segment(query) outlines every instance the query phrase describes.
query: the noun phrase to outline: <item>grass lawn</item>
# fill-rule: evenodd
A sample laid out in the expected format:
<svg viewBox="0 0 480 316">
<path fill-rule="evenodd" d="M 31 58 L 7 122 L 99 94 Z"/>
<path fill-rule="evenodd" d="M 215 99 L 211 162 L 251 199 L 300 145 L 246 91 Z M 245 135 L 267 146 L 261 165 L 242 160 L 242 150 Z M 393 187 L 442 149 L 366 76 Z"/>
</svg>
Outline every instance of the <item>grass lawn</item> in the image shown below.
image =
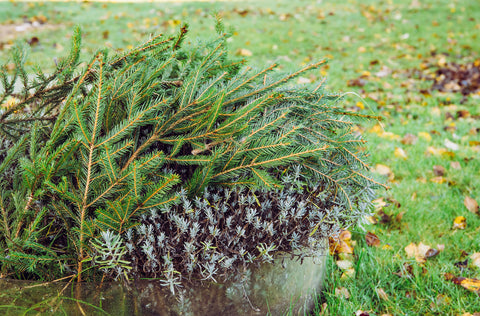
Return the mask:
<svg viewBox="0 0 480 316">
<path fill-rule="evenodd" d="M 30 3 L 0 2 L 0 64 L 7 63 L 8 49 L 15 40 L 26 41 L 31 45 L 30 64 L 37 64 L 45 70 L 53 69 L 56 58 L 66 54 L 73 25 L 80 24 L 83 30 L 84 56 L 89 56 L 96 50 L 105 46 L 119 50 L 128 48 L 152 34 L 175 32 L 182 21 L 190 24 L 190 41 L 213 34 L 214 23 L 210 16 L 216 10 L 222 15 L 226 25 L 234 29 L 230 43 L 231 53 L 243 56 L 259 67 L 272 62 L 280 62 L 285 71 L 327 57 L 330 61 L 328 65 L 300 81 L 313 82 L 326 77 L 329 90 L 346 92 L 344 106 L 364 114 L 379 114 L 384 121 L 367 123 L 358 129 L 368 141 L 372 168 L 383 175 L 391 190 L 379 192 L 376 213 L 364 227 L 352 229 L 332 249 L 333 254 L 328 260 L 325 288 L 318 300 L 316 315 L 470 315 L 480 311 L 480 268 L 480 229 L 480 217 L 475 203 L 480 201 L 480 90 L 464 91 L 455 80 L 460 72 L 442 77 L 436 70 L 442 68 L 460 69 L 451 63 L 470 65 L 468 75 L 462 80 L 465 85 L 477 74 L 477 88 L 480 88 L 480 2 L 476 0 L 381 0 L 305 1 L 267 0 L 238 2 L 146 3 L 78 3 L 40 2 Z M 432 90 L 433 77 L 451 92 Z"/>
</svg>

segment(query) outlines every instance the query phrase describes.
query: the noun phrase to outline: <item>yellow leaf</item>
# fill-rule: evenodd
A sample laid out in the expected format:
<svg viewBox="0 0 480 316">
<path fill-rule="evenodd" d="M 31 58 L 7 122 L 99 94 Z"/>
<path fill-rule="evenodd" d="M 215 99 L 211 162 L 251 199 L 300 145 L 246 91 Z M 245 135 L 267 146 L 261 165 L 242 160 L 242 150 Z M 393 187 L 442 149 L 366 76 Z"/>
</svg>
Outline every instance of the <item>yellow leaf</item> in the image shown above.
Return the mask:
<svg viewBox="0 0 480 316">
<path fill-rule="evenodd" d="M 174 20 L 169 20 L 167 21 L 168 25 L 172 27 L 176 27 L 176 26 L 180 25 L 181 21 L 180 20 L 172 19 Z"/>
<path fill-rule="evenodd" d="M 366 52 L 366 48 L 362 46 L 358 47 L 357 51 L 360 53 L 365 53 Z"/>
<path fill-rule="evenodd" d="M 465 229 L 467 224 L 466 222 L 466 218 L 462 216 L 459 216 L 455 218 L 453 226 L 454 229 Z"/>
<path fill-rule="evenodd" d="M 401 139 L 400 135 L 395 134 L 391 132 L 385 132 L 381 134 L 379 134 L 380 137 L 385 138 L 391 140 L 399 140 Z"/>
<path fill-rule="evenodd" d="M 425 140 L 429 142 L 433 139 L 432 138 L 430 134 L 426 132 L 419 132 L 418 135 L 419 137 L 424 139 Z"/>
<path fill-rule="evenodd" d="M 236 51 L 237 56 L 238 55 L 243 56 L 251 56 L 253 55 L 251 51 L 247 49 L 243 48 L 241 48 Z"/>
<path fill-rule="evenodd" d="M 128 28 L 133 28 L 134 26 L 135 25 L 131 22 L 128 22 L 127 25 Z"/>
<path fill-rule="evenodd" d="M 377 164 L 375 167 L 374 171 L 379 174 L 385 176 L 387 176 L 389 181 L 392 181 L 394 178 L 394 174 L 388 166 L 381 164 Z"/>
<path fill-rule="evenodd" d="M 448 151 L 444 148 L 436 148 L 432 146 L 428 146 L 430 147 L 427 147 L 426 155 L 428 156 L 430 155 L 437 156 L 444 155 L 448 155 Z"/>
<path fill-rule="evenodd" d="M 359 101 L 359 102 L 356 103 L 356 106 L 361 109 L 363 110 L 365 107 L 363 103 Z"/>
<path fill-rule="evenodd" d="M 441 176 L 436 176 L 438 177 L 434 177 L 430 179 L 430 181 L 438 184 L 442 184 L 448 181 L 443 177 Z"/>
<path fill-rule="evenodd" d="M 371 132 L 369 133 L 374 133 L 378 135 L 379 135 L 384 132 L 383 128 L 378 124 L 375 125 L 367 131 Z"/>
<path fill-rule="evenodd" d="M 477 213 L 479 212 L 479 206 L 476 200 L 474 199 L 469 196 L 465 196 L 464 203 L 465 207 L 471 212 L 476 214 Z"/>
<path fill-rule="evenodd" d="M 461 277 L 457 277 L 452 280 L 455 284 L 459 284 L 460 285 L 466 289 L 473 292 L 480 292 L 480 280 Z"/>
<path fill-rule="evenodd" d="M 396 147 L 394 151 L 394 153 L 395 157 L 404 159 L 405 161 L 408 158 L 406 153 L 402 148 L 398 147 Z"/>
</svg>

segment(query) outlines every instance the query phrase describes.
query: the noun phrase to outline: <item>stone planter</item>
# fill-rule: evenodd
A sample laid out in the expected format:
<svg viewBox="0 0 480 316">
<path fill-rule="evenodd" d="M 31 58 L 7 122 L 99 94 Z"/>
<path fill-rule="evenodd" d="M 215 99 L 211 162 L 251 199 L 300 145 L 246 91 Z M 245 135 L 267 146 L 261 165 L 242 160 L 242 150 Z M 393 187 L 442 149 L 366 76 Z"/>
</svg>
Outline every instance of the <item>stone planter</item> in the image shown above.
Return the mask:
<svg viewBox="0 0 480 316">
<path fill-rule="evenodd" d="M 277 259 L 274 264 L 264 264 L 258 268 L 245 271 L 240 280 L 223 284 L 203 282 L 201 287 L 186 288 L 182 295 L 173 296 L 168 289 L 160 284 L 157 280 L 132 282 L 128 288 L 118 283 L 108 283 L 100 284 L 88 283 L 82 284 L 80 297 L 72 297 L 75 285 L 65 288 L 65 283 L 51 283 L 39 286 L 35 285 L 31 282 L 0 279 L 0 292 L 4 294 L 0 301 L 0 305 L 9 306 L 0 310 L 1 315 L 15 315 L 35 306 L 36 311 L 54 314 L 63 310 L 70 315 L 81 315 L 79 307 L 87 314 L 99 314 L 99 308 L 112 315 L 199 315 L 203 316 L 214 315 L 302 315 L 312 309 L 322 286 L 327 252 L 326 240 L 323 240 L 323 254 L 315 258 L 309 257 L 302 259 L 286 257 Z"/>
<path fill-rule="evenodd" d="M 201 287 L 194 287 L 185 289 L 183 295 L 178 295 L 175 299 L 166 288 L 157 283 L 148 282 L 136 285 L 138 303 L 143 311 L 150 315 L 268 315 L 303 314 L 312 309 L 322 286 L 327 255 L 327 243 L 325 239 L 322 243 L 323 254 L 315 258 L 308 257 L 301 260 L 288 257 L 276 259 L 275 264 L 264 264 L 258 268 L 246 271 L 238 281 L 230 281 L 224 284 L 212 283 L 203 283 Z"/>
</svg>

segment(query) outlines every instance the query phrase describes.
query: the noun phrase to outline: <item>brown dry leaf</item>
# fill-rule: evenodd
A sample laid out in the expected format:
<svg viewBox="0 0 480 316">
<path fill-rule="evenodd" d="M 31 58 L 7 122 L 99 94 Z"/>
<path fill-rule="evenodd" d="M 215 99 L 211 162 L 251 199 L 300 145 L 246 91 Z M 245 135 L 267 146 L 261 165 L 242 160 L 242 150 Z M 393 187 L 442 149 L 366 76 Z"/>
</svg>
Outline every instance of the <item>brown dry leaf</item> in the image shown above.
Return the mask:
<svg viewBox="0 0 480 316">
<path fill-rule="evenodd" d="M 353 248 L 351 238 L 351 233 L 346 230 L 341 231 L 341 232 L 337 238 L 329 238 L 329 243 L 330 253 L 331 255 L 344 253 L 345 254 L 353 254 Z"/>
<path fill-rule="evenodd" d="M 427 258 L 428 259 L 438 255 L 440 251 L 434 248 L 430 248 L 425 254 L 425 258 Z"/>
<path fill-rule="evenodd" d="M 465 196 L 464 203 L 465 207 L 471 212 L 477 214 L 479 213 L 479 205 L 476 200 L 472 198 L 469 196 Z"/>
<path fill-rule="evenodd" d="M 409 275 L 413 275 L 413 268 L 411 264 L 405 263 L 404 262 L 402 269 L 400 271 L 392 273 L 400 277 L 409 276 Z"/>
<path fill-rule="evenodd" d="M 418 137 L 412 134 L 407 133 L 401 140 L 401 143 L 405 145 L 411 145 L 416 143 L 418 139 Z"/>
<path fill-rule="evenodd" d="M 473 278 L 456 277 L 452 279 L 452 282 L 456 284 L 460 285 L 470 291 L 479 293 L 480 295 L 480 280 Z"/>
<path fill-rule="evenodd" d="M 382 300 L 386 300 L 387 301 L 389 300 L 388 296 L 385 291 L 381 288 L 379 288 L 375 289 L 375 290 L 377 294 Z"/>
<path fill-rule="evenodd" d="M 434 165 L 433 167 L 433 171 L 436 176 L 444 176 L 446 171 L 446 170 L 443 166 L 439 165 Z"/>
<path fill-rule="evenodd" d="M 467 224 L 466 222 L 466 218 L 462 216 L 457 216 L 459 217 L 456 217 L 453 224 L 453 228 L 456 229 L 465 229 Z"/>
<path fill-rule="evenodd" d="M 371 232 L 367 232 L 366 237 L 365 235 L 366 242 L 368 246 L 374 246 L 376 247 L 380 245 L 380 241 L 378 237 L 378 236 Z"/>
<path fill-rule="evenodd" d="M 395 221 L 399 223 L 400 223 L 405 213 L 406 212 L 402 212 L 398 213 L 395 217 Z"/>
<path fill-rule="evenodd" d="M 454 278 L 456 277 L 451 273 L 445 273 L 444 276 L 445 280 L 449 281 L 453 279 Z"/>
<path fill-rule="evenodd" d="M 475 252 L 477 253 L 473 253 L 470 257 L 472 260 L 472 265 L 476 266 L 476 267 L 480 268 L 480 252 Z"/>
<path fill-rule="evenodd" d="M 348 299 L 350 298 L 350 294 L 347 288 L 343 287 L 340 287 L 335 289 L 335 296 L 339 297 L 341 296 L 346 299 Z"/>
<path fill-rule="evenodd" d="M 392 222 L 391 221 L 391 215 L 386 214 L 383 210 L 381 210 L 376 214 L 378 215 L 380 219 L 380 223 L 384 224 Z"/>
</svg>

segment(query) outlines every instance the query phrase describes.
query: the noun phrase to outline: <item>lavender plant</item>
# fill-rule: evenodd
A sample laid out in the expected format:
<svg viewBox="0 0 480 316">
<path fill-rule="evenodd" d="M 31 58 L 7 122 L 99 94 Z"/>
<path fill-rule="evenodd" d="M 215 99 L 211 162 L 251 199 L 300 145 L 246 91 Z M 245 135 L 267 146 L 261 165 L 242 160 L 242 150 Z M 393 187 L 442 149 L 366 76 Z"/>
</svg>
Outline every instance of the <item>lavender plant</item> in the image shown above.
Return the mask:
<svg viewBox="0 0 480 316">
<path fill-rule="evenodd" d="M 0 140 L 5 148 L 0 148 L 1 224 L 0 240 L 2 272 L 20 278 L 50 278 L 62 276 L 66 271 L 75 270 L 78 280 L 96 278 L 104 270 L 112 277 L 126 273 L 127 277 L 157 277 L 172 290 L 186 282 L 202 280 L 216 282 L 247 265 L 273 261 L 278 254 L 289 254 L 301 257 L 318 253 L 318 241 L 335 233 L 339 228 L 353 225 L 370 210 L 375 188 L 381 184 L 371 178 L 364 143 L 353 127 L 366 116 L 345 111 L 339 104 L 340 96 L 326 92 L 321 85 L 294 85 L 295 77 L 326 63 L 321 61 L 289 74 L 278 72 L 275 64 L 259 70 L 246 66 L 244 62 L 229 59 L 224 27 L 218 22 L 218 39 L 188 47 L 181 46 L 188 28 L 183 26 L 177 36 L 158 36 L 122 55 L 112 57 L 107 50 L 96 53 L 84 69 L 79 69 L 80 31 L 75 32 L 71 53 L 50 77 L 38 71 L 36 79 L 30 81 L 17 50 L 15 75 L 9 76 L 5 67 L 0 74 L 4 89 L 0 97 Z M 19 94 L 12 91 L 16 80 L 22 80 L 24 88 Z M 95 269 L 84 270 L 85 262 L 96 262 Z"/>
</svg>

